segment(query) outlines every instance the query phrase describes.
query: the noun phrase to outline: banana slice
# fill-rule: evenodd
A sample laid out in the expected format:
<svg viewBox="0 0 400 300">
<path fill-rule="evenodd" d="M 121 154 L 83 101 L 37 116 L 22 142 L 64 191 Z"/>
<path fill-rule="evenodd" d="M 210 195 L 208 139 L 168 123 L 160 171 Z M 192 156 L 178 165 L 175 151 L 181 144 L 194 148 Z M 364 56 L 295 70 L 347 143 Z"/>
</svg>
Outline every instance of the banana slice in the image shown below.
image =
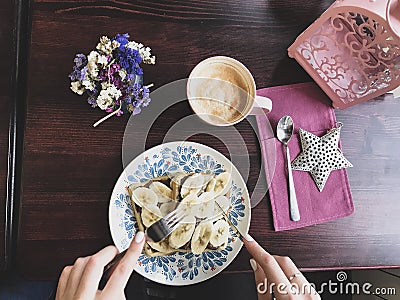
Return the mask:
<svg viewBox="0 0 400 300">
<path fill-rule="evenodd" d="M 203 179 L 203 185 L 201 189 L 201 192 L 205 192 L 208 185 L 211 180 L 214 179 L 214 175 L 205 173 L 202 173 Z"/>
<path fill-rule="evenodd" d="M 197 198 L 199 198 L 199 202 L 200 204 L 194 209 L 195 211 L 195 216 L 200 219 L 212 217 L 214 214 L 214 199 L 215 195 L 214 192 L 204 192 Z"/>
<path fill-rule="evenodd" d="M 169 202 L 172 198 L 172 190 L 166 185 L 160 182 L 156 181 L 157 182 L 152 182 L 149 187 L 153 192 L 155 192 L 158 198 L 158 202 L 161 203 Z"/>
<path fill-rule="evenodd" d="M 165 239 L 159 242 L 147 241 L 147 242 L 151 248 L 159 252 L 164 253 L 169 253 L 174 250 L 174 249 L 170 247 L 168 242 L 167 239 Z"/>
<path fill-rule="evenodd" d="M 163 217 L 167 215 L 174 210 L 175 210 L 176 206 L 177 206 L 177 202 L 173 201 L 169 201 L 161 204 L 160 207 L 161 214 Z"/>
<path fill-rule="evenodd" d="M 196 220 L 193 216 L 191 217 L 186 217 L 178 227 L 173 231 L 169 237 L 169 245 L 173 248 L 178 249 L 185 245 L 185 244 L 189 242 L 195 229 L 195 224 Z"/>
<path fill-rule="evenodd" d="M 218 220 L 218 221 L 214 223 L 210 240 L 210 244 L 214 247 L 218 247 L 222 245 L 228 241 L 229 235 L 229 224 L 224 220 Z"/>
<path fill-rule="evenodd" d="M 141 217 L 143 225 L 146 227 L 149 227 L 154 223 L 160 219 L 161 219 L 161 214 L 162 216 L 160 209 L 155 205 L 147 205 L 146 208 L 142 207 Z"/>
<path fill-rule="evenodd" d="M 197 214 L 198 209 L 200 205 L 200 201 L 199 197 L 195 194 L 190 194 L 182 200 L 179 207 L 183 209 L 185 211 L 186 215 L 195 217 Z"/>
<path fill-rule="evenodd" d="M 212 232 L 213 224 L 209 221 L 205 222 L 203 222 L 198 225 L 194 231 L 191 242 L 191 249 L 194 254 L 201 254 L 206 248 L 210 240 Z"/>
<path fill-rule="evenodd" d="M 204 178 L 202 174 L 198 173 L 197 173 L 190 176 L 183 182 L 180 193 L 182 198 L 184 198 L 190 194 L 198 194 L 201 190 L 204 184 Z"/>
<path fill-rule="evenodd" d="M 145 187 L 139 187 L 132 191 L 132 194 L 133 200 L 138 206 L 143 207 L 148 207 L 146 206 L 156 205 L 158 202 L 158 197 L 156 193 L 150 189 Z"/>
<path fill-rule="evenodd" d="M 216 183 L 217 182 L 215 178 L 211 178 L 207 185 L 206 190 L 206 192 L 214 192 L 215 187 Z"/>
<path fill-rule="evenodd" d="M 230 190 L 231 184 L 231 174 L 228 172 L 225 172 L 221 173 L 215 177 L 216 183 L 214 189 L 215 194 L 216 192 L 216 196 L 220 195 L 224 195 Z"/>
</svg>

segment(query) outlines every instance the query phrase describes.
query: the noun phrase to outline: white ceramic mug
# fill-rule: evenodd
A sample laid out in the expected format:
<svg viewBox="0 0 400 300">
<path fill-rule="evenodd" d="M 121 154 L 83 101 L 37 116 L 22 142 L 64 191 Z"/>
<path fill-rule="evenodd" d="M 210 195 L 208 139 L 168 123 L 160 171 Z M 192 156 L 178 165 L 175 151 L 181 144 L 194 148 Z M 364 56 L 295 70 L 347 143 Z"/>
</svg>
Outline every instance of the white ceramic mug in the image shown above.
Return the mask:
<svg viewBox="0 0 400 300">
<path fill-rule="evenodd" d="M 195 66 L 190 75 L 187 85 L 187 94 L 190 105 L 194 112 L 203 120 L 213 125 L 220 126 L 226 126 L 233 125 L 241 121 L 250 114 L 258 114 L 263 110 L 267 112 L 271 111 L 272 107 L 272 103 L 270 99 L 256 95 L 256 86 L 254 78 L 248 69 L 241 63 L 233 58 L 222 56 L 218 56 L 205 59 Z"/>
</svg>

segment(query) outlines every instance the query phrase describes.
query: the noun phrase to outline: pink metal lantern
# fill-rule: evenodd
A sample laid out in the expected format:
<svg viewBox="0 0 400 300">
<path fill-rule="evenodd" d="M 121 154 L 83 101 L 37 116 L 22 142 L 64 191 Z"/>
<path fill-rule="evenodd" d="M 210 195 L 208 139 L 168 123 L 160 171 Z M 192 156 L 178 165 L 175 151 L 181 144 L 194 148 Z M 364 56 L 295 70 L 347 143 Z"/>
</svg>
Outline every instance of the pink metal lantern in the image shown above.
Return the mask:
<svg viewBox="0 0 400 300">
<path fill-rule="evenodd" d="M 342 109 L 376 97 L 392 90 L 400 85 L 400 0 L 339 0 L 334 3 L 311 25 L 304 31 L 288 49 L 289 56 L 295 58 L 332 100 L 334 106 Z"/>
</svg>

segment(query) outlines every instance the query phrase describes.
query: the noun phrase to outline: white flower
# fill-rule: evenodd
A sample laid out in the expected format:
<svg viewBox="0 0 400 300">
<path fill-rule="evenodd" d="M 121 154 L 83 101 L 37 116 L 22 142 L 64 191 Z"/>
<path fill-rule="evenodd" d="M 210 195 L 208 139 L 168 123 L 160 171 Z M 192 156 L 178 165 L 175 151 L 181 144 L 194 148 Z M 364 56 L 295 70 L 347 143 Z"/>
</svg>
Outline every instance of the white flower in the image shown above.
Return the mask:
<svg viewBox="0 0 400 300">
<path fill-rule="evenodd" d="M 102 90 L 106 90 L 108 88 L 109 84 L 108 82 L 102 82 L 101 84 Z"/>
<path fill-rule="evenodd" d="M 111 45 L 113 50 L 119 47 L 120 45 L 120 43 L 116 41 L 113 41 Z"/>
<path fill-rule="evenodd" d="M 103 82 L 102 85 L 102 89 L 99 94 L 96 100 L 97 103 L 99 107 L 103 110 L 107 109 L 108 107 L 112 107 L 115 99 L 116 100 L 123 95 L 122 94 L 120 90 L 118 90 L 116 86 L 112 84 Z"/>
<path fill-rule="evenodd" d="M 128 41 L 127 47 L 131 48 L 132 49 L 137 50 L 142 47 L 143 47 L 143 44 L 139 43 L 141 44 L 134 42 L 136 41 L 130 41 L 129 43 Z"/>
<path fill-rule="evenodd" d="M 70 89 L 74 92 L 80 95 L 82 95 L 85 90 L 82 86 L 80 82 L 78 81 L 73 81 L 75 82 L 71 82 L 71 85 Z"/>
<path fill-rule="evenodd" d="M 106 90 L 102 90 L 98 96 L 96 100 L 98 106 L 103 110 L 107 109 L 110 106 L 112 106 L 113 101 L 112 97 L 108 94 Z"/>
<path fill-rule="evenodd" d="M 98 59 L 99 53 L 96 51 L 91 51 L 87 58 L 88 58 L 88 63 L 91 63 L 96 64 Z"/>
<path fill-rule="evenodd" d="M 106 36 L 102 36 L 100 39 L 100 42 L 104 44 L 108 43 L 109 41 L 110 43 L 110 39 Z"/>
<path fill-rule="evenodd" d="M 156 60 L 155 56 L 147 56 L 149 57 L 142 58 L 144 62 L 144 63 L 149 64 L 155 64 L 155 60 Z"/>
<path fill-rule="evenodd" d="M 107 57 L 103 55 L 100 55 L 97 60 L 97 63 L 103 65 L 101 66 L 106 66 L 108 63 Z"/>
<path fill-rule="evenodd" d="M 113 50 L 115 49 L 113 45 L 113 42 L 106 36 L 102 36 L 100 39 L 100 43 L 97 44 L 96 49 L 100 51 L 106 55 L 110 55 Z"/>
<path fill-rule="evenodd" d="M 143 62 L 147 64 L 155 64 L 155 56 L 151 56 L 151 48 L 149 47 L 144 47 L 144 45 L 140 43 L 137 43 L 133 41 L 129 42 L 128 41 L 127 47 L 132 48 L 130 49 L 138 50 Z"/>
<path fill-rule="evenodd" d="M 111 95 L 112 95 L 114 99 L 118 99 L 118 98 L 123 95 L 122 94 L 120 90 L 118 89 L 117 88 L 115 85 L 111 84 L 111 85 L 108 90 Z"/>
<path fill-rule="evenodd" d="M 98 75 L 99 70 L 96 63 L 89 63 L 87 64 L 88 70 L 89 75 L 93 78 L 96 78 Z"/>
<path fill-rule="evenodd" d="M 127 75 L 127 73 L 125 69 L 121 69 L 118 71 L 120 78 L 121 76 L 121 80 L 123 81 Z"/>
<path fill-rule="evenodd" d="M 95 87 L 94 83 L 93 81 L 89 79 L 86 79 L 82 81 L 82 85 L 88 90 L 93 91 Z"/>
</svg>

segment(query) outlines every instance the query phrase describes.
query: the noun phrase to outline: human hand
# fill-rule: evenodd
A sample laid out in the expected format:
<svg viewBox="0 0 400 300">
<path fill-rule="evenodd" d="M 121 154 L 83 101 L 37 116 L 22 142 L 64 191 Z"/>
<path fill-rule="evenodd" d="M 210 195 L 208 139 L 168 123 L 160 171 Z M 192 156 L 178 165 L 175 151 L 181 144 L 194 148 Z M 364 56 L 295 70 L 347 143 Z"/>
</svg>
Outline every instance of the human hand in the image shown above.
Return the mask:
<svg viewBox="0 0 400 300">
<path fill-rule="evenodd" d="M 253 268 L 258 294 L 258 300 L 268 300 L 273 299 L 273 295 L 279 300 L 290 300 L 294 299 L 299 300 L 316 300 L 321 299 L 319 295 L 306 279 L 300 272 L 291 259 L 287 257 L 272 255 L 265 251 L 250 235 L 246 235 L 243 240 L 244 244 L 249 252 L 253 257 L 250 261 L 251 267 Z"/>
<path fill-rule="evenodd" d="M 115 246 L 108 246 L 91 256 L 79 258 L 76 260 L 73 266 L 66 266 L 60 276 L 56 296 L 56 300 L 72 300 L 81 299 L 90 300 L 113 299 L 118 300 L 125 299 L 124 289 L 133 271 L 133 269 L 143 248 L 145 240 L 143 232 L 137 232 L 129 248 L 123 257 L 116 266 L 105 286 L 103 290 L 98 289 L 99 283 L 103 274 L 104 267 L 119 253 Z"/>
</svg>

